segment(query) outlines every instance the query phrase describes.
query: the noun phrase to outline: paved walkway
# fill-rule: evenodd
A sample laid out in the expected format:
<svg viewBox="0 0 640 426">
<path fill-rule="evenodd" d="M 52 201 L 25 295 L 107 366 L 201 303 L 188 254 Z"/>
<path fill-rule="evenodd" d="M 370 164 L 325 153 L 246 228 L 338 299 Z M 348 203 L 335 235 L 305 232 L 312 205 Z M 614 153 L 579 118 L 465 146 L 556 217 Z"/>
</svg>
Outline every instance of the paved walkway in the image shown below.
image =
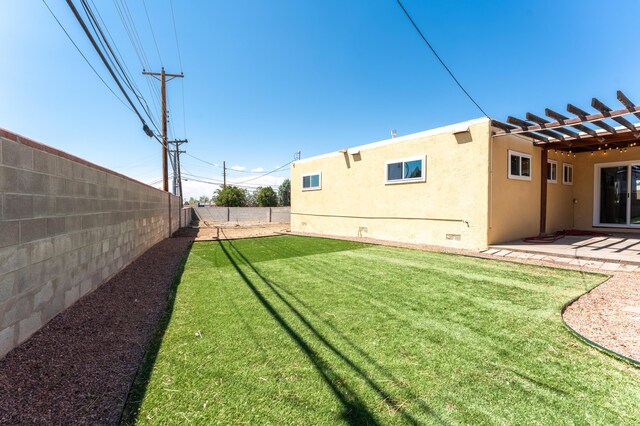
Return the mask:
<svg viewBox="0 0 640 426">
<path fill-rule="evenodd" d="M 494 256 L 516 258 L 527 260 L 536 260 L 596 269 L 607 271 L 634 272 L 640 268 L 640 234 L 615 234 L 610 236 L 602 237 L 578 236 L 567 236 L 552 243 L 537 244 L 527 243 L 519 240 L 491 246 L 488 250 L 481 251 L 481 253 Z"/>
<path fill-rule="evenodd" d="M 601 270 L 609 272 L 636 272 L 640 267 L 640 265 L 634 264 L 630 264 L 620 261 L 613 261 L 586 259 L 580 258 L 573 256 L 562 256 L 550 254 L 533 253 L 516 250 L 502 249 L 495 246 L 489 249 L 481 251 L 480 253 L 497 257 L 511 258 L 554 263 L 561 265 L 569 265 L 579 267 L 584 267 Z"/>
</svg>

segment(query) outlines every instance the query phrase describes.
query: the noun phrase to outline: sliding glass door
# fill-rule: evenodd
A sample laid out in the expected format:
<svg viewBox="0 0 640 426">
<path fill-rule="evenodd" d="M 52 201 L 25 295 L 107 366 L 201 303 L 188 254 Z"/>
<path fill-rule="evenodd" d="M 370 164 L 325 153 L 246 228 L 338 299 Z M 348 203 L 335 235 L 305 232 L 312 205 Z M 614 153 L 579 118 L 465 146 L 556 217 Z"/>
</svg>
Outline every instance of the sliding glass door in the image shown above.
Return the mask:
<svg viewBox="0 0 640 426">
<path fill-rule="evenodd" d="M 640 163 L 633 163 L 601 164 L 596 165 L 596 206 L 595 225 L 604 225 L 624 227 L 640 226 Z"/>
<path fill-rule="evenodd" d="M 632 165 L 630 172 L 631 179 L 630 184 L 630 225 L 640 225 L 640 165 Z"/>
</svg>

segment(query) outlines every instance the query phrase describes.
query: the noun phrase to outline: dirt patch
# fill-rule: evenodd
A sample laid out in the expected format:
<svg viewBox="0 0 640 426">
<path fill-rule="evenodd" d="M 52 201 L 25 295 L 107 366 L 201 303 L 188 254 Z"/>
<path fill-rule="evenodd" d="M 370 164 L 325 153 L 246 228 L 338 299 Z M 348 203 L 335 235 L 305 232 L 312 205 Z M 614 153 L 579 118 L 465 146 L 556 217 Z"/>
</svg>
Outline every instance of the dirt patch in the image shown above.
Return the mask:
<svg viewBox="0 0 640 426">
<path fill-rule="evenodd" d="M 165 239 L 150 249 L 113 278 L 57 316 L 23 344 L 9 353 L 0 363 L 0 424 L 118 424 L 129 390 L 153 332 L 165 306 L 170 288 L 182 257 L 192 240 L 188 238 Z"/>
<path fill-rule="evenodd" d="M 589 339 L 607 348 L 630 358 L 640 361 L 640 276 L 636 274 L 617 273 L 604 283 L 578 299 L 565 310 L 564 318 L 568 325 Z"/>
<path fill-rule="evenodd" d="M 229 239 L 237 239 L 278 235 L 290 232 L 290 227 L 289 223 L 241 223 L 231 222 L 201 225 L 196 222 L 192 228 L 186 228 L 180 231 L 182 233 L 188 233 L 194 237 L 196 241 L 224 240 Z"/>
</svg>

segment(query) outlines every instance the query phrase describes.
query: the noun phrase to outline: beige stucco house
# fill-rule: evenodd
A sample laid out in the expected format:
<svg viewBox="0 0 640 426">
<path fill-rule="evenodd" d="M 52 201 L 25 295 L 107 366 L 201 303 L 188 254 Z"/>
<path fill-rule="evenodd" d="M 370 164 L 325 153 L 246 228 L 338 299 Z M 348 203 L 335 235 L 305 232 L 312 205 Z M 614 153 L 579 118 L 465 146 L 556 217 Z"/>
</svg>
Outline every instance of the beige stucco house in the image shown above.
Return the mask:
<svg viewBox="0 0 640 426">
<path fill-rule="evenodd" d="M 291 228 L 295 232 L 342 236 L 359 236 L 394 241 L 476 249 L 485 248 L 489 245 L 566 229 L 640 232 L 640 148 L 636 146 L 636 134 L 623 126 L 607 131 L 574 132 L 563 122 L 547 122 L 537 134 L 525 126 L 517 127 L 483 118 L 346 149 L 294 162 L 291 167 Z M 601 115 L 584 116 L 582 121 L 594 124 Z M 554 129 L 553 124 L 569 137 L 543 128 Z"/>
</svg>

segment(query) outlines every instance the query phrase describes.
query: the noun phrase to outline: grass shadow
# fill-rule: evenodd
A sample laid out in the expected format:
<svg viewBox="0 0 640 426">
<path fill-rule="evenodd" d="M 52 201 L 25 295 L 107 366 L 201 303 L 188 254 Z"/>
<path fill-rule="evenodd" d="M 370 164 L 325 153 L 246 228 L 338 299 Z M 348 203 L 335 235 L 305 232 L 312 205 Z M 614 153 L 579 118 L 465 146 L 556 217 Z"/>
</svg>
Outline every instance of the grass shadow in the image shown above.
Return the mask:
<svg viewBox="0 0 640 426">
<path fill-rule="evenodd" d="M 356 394 L 334 370 L 329 365 L 304 339 L 300 334 L 296 332 L 276 309 L 264 296 L 258 289 L 253 282 L 241 268 L 234 258 L 224 246 L 224 244 L 220 244 L 221 248 L 228 257 L 230 262 L 236 271 L 262 305 L 270 314 L 278 324 L 302 350 L 326 384 L 331 390 L 343 406 L 343 419 L 350 424 L 357 424 L 378 425 L 379 423 L 363 402 Z"/>
<path fill-rule="evenodd" d="M 132 425 L 136 424 L 141 406 L 144 399 L 151 374 L 157 358 L 164 335 L 169 324 L 173 313 L 177 290 L 185 269 L 186 262 L 193 245 L 192 241 L 189 246 L 182 255 L 179 266 L 172 282 L 169 292 L 167 301 L 161 317 L 148 344 L 145 355 L 142 362 L 137 371 L 135 379 L 130 389 L 128 396 L 119 424 L 124 425 Z"/>
<path fill-rule="evenodd" d="M 420 424 L 409 412 L 402 410 L 402 406 L 397 399 L 386 391 L 367 374 L 363 368 L 358 365 L 349 357 L 342 352 L 311 324 L 309 320 L 280 292 L 281 288 L 267 279 L 235 245 L 230 241 L 226 241 L 240 259 L 242 264 L 247 265 L 271 291 L 326 348 L 333 353 L 363 380 L 367 383 L 370 388 L 380 396 L 389 409 L 399 413 L 408 424 Z M 281 316 L 259 291 L 244 272 L 238 266 L 222 243 L 221 248 L 228 256 L 238 272 L 256 296 L 274 318 L 300 346 L 323 376 L 326 377 L 313 359 L 319 355 L 307 353 L 309 346 L 284 320 Z M 436 421 L 440 423 L 445 423 L 424 401 L 420 401 L 418 405 Z M 353 348 L 371 362 L 373 359 L 358 347 L 350 342 Z M 366 417 L 356 421 L 357 424 L 372 424 L 370 419 Z M 345 382 L 341 379 L 342 387 L 351 395 L 355 395 L 354 391 L 349 389 Z M 372 363 L 387 376 L 392 376 L 376 362 Z M 347 414 L 352 407 L 347 404 L 341 399 Z M 366 411 L 366 407 L 358 406 L 359 412 Z M 324 369 L 329 367 L 324 363 Z M 335 394 L 340 398 L 339 392 Z M 363 403 L 358 399 L 359 404 Z"/>
</svg>

